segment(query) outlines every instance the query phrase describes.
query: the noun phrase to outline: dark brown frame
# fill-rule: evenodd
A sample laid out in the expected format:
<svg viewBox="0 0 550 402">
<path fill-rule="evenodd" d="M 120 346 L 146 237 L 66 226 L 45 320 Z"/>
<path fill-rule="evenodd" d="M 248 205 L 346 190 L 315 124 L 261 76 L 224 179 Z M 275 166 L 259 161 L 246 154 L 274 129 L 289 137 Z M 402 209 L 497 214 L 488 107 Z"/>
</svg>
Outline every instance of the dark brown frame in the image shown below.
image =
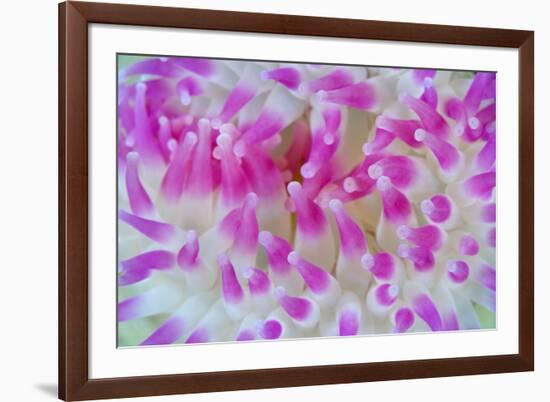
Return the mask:
<svg viewBox="0 0 550 402">
<path fill-rule="evenodd" d="M 327 18 L 160 7 L 76 2 L 59 4 L 59 397 L 64 400 L 79 400 L 282 387 L 495 373 L 530 371 L 534 369 L 534 32 L 526 31 Z M 99 23 L 316 36 L 503 47 L 519 49 L 519 229 L 519 354 L 506 355 L 306 367 L 119 378 L 89 379 L 88 371 L 88 30 L 89 23 Z"/>
</svg>

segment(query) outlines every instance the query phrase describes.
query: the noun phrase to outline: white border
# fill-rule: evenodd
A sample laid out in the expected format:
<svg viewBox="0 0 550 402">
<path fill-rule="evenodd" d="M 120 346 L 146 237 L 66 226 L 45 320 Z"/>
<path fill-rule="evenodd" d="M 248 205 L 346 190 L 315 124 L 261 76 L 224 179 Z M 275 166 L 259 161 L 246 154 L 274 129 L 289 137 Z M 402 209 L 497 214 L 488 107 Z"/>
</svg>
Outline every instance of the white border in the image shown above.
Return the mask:
<svg viewBox="0 0 550 402">
<path fill-rule="evenodd" d="M 89 372 L 91 378 L 99 378 L 298 366 L 506 354 L 518 353 L 518 279 L 517 272 L 518 250 L 518 134 L 518 55 L 517 50 L 476 47 L 290 36 L 117 26 L 92 24 L 89 30 L 90 162 L 90 248 L 89 275 L 90 293 Z M 116 275 L 115 186 L 116 52 L 316 62 L 392 66 L 405 66 L 498 71 L 497 89 L 498 161 L 497 189 L 498 193 L 498 265 L 497 330 L 396 336 L 381 336 L 338 338 L 323 338 L 275 342 L 233 343 L 144 348 L 116 349 Z"/>
</svg>

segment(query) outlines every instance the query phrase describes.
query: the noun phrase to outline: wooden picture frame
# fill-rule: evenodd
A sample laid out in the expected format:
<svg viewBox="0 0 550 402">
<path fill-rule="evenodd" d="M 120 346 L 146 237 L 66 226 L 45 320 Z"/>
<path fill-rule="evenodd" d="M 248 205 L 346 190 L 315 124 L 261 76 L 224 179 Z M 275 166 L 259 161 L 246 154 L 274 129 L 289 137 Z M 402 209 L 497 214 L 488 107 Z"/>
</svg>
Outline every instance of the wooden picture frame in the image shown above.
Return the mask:
<svg viewBox="0 0 550 402">
<path fill-rule="evenodd" d="M 129 397 L 329 384 L 526 371 L 534 370 L 534 32 L 526 31 L 373 21 L 161 7 L 79 2 L 71 2 L 59 4 L 59 397 L 64 400 L 78 400 Z M 88 26 L 93 23 L 198 29 L 396 41 L 502 47 L 519 49 L 519 231 L 519 354 L 389 362 L 316 366 L 189 374 L 181 374 L 120 378 L 90 379 L 88 371 L 88 257 L 88 172 Z"/>
</svg>

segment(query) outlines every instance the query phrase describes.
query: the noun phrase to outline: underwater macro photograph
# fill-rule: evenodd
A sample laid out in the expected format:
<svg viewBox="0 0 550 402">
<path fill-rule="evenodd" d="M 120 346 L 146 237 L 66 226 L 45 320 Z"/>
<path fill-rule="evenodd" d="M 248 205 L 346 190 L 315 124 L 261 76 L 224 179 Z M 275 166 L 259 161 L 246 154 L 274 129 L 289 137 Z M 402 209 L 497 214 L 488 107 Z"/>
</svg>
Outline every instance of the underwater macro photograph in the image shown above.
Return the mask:
<svg viewBox="0 0 550 402">
<path fill-rule="evenodd" d="M 490 72 L 182 57 L 117 54 L 117 295 L 118 347 L 221 342 L 272 341 L 284 339 L 376 335 L 496 329 L 496 73 Z"/>
</svg>

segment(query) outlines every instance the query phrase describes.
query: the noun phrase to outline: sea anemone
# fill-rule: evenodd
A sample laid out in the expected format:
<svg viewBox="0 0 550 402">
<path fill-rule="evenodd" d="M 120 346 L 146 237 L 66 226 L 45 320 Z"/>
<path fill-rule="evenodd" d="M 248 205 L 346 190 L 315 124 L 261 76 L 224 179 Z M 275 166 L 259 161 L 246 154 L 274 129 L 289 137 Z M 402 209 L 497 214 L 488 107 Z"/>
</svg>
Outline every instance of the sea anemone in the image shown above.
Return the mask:
<svg viewBox="0 0 550 402">
<path fill-rule="evenodd" d="M 179 57 L 119 57 L 118 102 L 118 346 L 216 342 L 476 329 L 494 327 L 496 283 L 495 264 L 496 105 L 494 73 L 283 63 Z"/>
</svg>

